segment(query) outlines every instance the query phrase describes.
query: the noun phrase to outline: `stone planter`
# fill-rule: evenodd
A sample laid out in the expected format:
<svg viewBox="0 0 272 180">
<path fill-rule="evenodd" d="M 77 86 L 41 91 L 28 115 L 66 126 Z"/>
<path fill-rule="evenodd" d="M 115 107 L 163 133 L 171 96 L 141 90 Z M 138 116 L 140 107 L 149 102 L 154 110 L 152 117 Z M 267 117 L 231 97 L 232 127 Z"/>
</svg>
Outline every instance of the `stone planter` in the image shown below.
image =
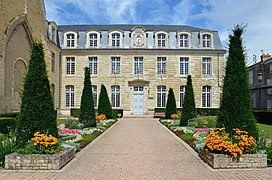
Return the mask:
<svg viewBox="0 0 272 180">
<path fill-rule="evenodd" d="M 213 168 L 216 169 L 224 169 L 243 168 L 266 168 L 267 166 L 267 154 L 242 154 L 239 158 L 235 158 L 231 156 L 222 154 L 206 153 L 203 151 L 199 151 L 199 156 L 208 164 Z"/>
<path fill-rule="evenodd" d="M 5 157 L 5 169 L 10 170 L 58 170 L 62 168 L 64 166 L 75 156 L 75 152 L 73 148 L 64 148 L 62 151 L 56 154 L 51 154 L 53 155 L 47 154 L 23 154 L 13 153 L 6 156 Z"/>
</svg>

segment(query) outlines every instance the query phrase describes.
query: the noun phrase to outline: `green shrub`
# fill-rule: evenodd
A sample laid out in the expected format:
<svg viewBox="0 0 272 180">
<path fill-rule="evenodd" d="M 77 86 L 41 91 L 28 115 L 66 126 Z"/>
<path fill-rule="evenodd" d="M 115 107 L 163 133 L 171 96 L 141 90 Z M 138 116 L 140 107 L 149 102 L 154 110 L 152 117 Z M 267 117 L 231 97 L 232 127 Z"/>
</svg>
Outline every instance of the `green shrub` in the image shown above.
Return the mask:
<svg viewBox="0 0 272 180">
<path fill-rule="evenodd" d="M 165 111 L 166 111 L 165 114 L 165 118 L 167 119 L 171 119 L 171 115 L 173 114 L 177 114 L 177 110 L 175 96 L 172 88 L 170 88 L 168 94 L 168 96 Z"/>
<path fill-rule="evenodd" d="M 112 109 L 114 119 L 115 118 L 119 118 L 123 117 L 123 109 Z M 118 115 L 119 114 L 122 116 L 118 117 Z"/>
<path fill-rule="evenodd" d="M 0 133 L 7 134 L 9 134 L 9 132 L 14 131 L 15 131 L 17 122 L 15 118 L 7 118 L 3 119 L 0 119 Z"/>
<path fill-rule="evenodd" d="M 155 108 L 154 111 L 157 112 L 165 112 L 167 110 L 164 108 Z"/>
<path fill-rule="evenodd" d="M 193 138 L 193 134 L 183 134 L 179 136 L 181 137 L 180 138 L 185 141 L 189 140 Z"/>
<path fill-rule="evenodd" d="M 196 113 L 195 102 L 194 93 L 192 83 L 191 75 L 188 75 L 187 80 L 187 82 L 185 88 L 185 93 L 184 97 L 183 108 L 180 122 L 180 126 L 187 126 L 188 122 L 188 120 L 193 118 L 196 117 Z"/>
<path fill-rule="evenodd" d="M 226 132 L 232 135 L 234 131 L 232 130 L 235 128 L 248 132 L 248 134 L 258 140 L 258 132 L 256 126 L 256 121 L 250 106 L 251 99 L 250 95 L 248 73 L 248 69 L 246 65 L 245 50 L 243 46 L 242 35 L 244 31 L 244 27 L 240 25 L 236 25 L 233 30 L 233 34 L 229 36 L 229 47 L 224 80 L 223 81 L 223 85 L 222 96 L 219 110 L 218 115 L 217 127 L 225 127 Z"/>
<path fill-rule="evenodd" d="M 57 123 L 56 119 L 57 115 L 54 109 L 53 99 L 50 90 L 50 86 L 46 69 L 46 66 L 44 58 L 44 54 L 43 45 L 40 43 L 33 43 L 32 45 L 31 58 L 29 62 L 28 70 L 24 80 L 24 88 L 22 96 L 22 101 L 20 114 L 18 116 L 17 136 L 16 139 L 18 145 L 23 146 L 27 143 L 26 142 L 32 138 L 35 132 L 45 133 L 51 134 L 56 137 L 58 136 Z"/>
<path fill-rule="evenodd" d="M 112 119 L 113 117 L 113 113 L 109 98 L 107 92 L 106 88 L 102 83 L 101 87 L 100 96 L 99 94 L 98 110 L 98 114 L 102 114 L 101 113 L 105 114 L 107 119 Z"/>
<path fill-rule="evenodd" d="M 272 111 L 258 110 L 253 110 L 253 114 L 255 117 L 258 123 L 270 125 L 272 125 L 272 118 L 271 120 L 272 115 Z"/>
<path fill-rule="evenodd" d="M 83 124 L 85 128 L 86 127 L 96 127 L 96 121 L 94 105 L 93 98 L 92 87 L 90 77 L 90 69 L 87 67 L 85 67 L 85 72 L 84 85 L 82 94 L 81 99 L 80 111 L 79 122 Z"/>
<path fill-rule="evenodd" d="M 14 142 L 8 140 L 10 139 L 6 136 L 7 137 L 3 140 L 6 142 L 2 143 L 0 140 L 0 167 L 4 167 L 5 163 L 5 156 L 14 152 L 15 152 L 16 148 L 16 146 Z"/>
<path fill-rule="evenodd" d="M 74 117 L 79 118 L 80 114 L 80 109 L 78 108 L 71 108 L 70 111 L 71 116 Z"/>
</svg>

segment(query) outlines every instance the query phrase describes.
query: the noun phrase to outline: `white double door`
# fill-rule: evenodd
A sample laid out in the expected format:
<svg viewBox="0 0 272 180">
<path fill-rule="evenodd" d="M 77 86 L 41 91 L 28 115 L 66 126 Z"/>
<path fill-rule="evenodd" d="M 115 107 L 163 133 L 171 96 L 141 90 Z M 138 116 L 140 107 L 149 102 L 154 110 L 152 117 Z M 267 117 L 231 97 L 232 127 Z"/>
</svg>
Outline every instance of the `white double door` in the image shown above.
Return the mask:
<svg viewBox="0 0 272 180">
<path fill-rule="evenodd" d="M 144 114 L 144 95 L 143 86 L 134 86 L 133 99 L 134 114 Z"/>
</svg>

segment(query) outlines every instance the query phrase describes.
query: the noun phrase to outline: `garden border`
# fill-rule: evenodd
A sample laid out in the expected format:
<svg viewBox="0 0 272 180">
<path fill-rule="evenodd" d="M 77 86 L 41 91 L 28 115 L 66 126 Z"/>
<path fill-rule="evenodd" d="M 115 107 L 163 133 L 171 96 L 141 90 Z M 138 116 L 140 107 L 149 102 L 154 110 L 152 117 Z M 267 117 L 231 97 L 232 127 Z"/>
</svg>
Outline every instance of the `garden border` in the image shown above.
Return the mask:
<svg viewBox="0 0 272 180">
<path fill-rule="evenodd" d="M 223 171 L 233 171 L 250 170 L 254 170 L 258 169 L 262 170 L 260 169 L 272 170 L 272 167 L 260 168 L 243 168 L 227 169 L 215 169 L 213 168 L 207 163 L 202 159 L 200 158 L 199 154 L 184 141 L 181 139 L 173 132 L 168 128 L 161 123 L 159 118 L 154 118 L 159 120 L 156 121 L 171 134 L 173 134 L 171 135 L 175 137 L 173 138 L 176 138 L 178 142 L 182 144 L 190 153 L 198 159 L 199 159 L 202 164 L 208 169 L 211 171 L 216 171 L 214 172 Z"/>
</svg>

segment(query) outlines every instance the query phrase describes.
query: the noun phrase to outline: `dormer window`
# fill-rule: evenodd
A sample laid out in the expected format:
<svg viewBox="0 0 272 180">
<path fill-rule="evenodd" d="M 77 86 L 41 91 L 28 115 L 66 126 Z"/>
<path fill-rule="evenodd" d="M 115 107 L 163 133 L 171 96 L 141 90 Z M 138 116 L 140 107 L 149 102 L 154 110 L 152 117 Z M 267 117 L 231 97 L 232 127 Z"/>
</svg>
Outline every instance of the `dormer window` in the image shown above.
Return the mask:
<svg viewBox="0 0 272 180">
<path fill-rule="evenodd" d="M 180 34 L 180 47 L 184 47 L 182 48 L 186 47 L 187 49 L 188 45 L 188 34 Z"/>
<path fill-rule="evenodd" d="M 67 34 L 67 47 L 74 47 L 75 45 L 75 35 L 73 34 Z"/>
<path fill-rule="evenodd" d="M 116 47 L 120 47 L 120 34 L 118 33 L 113 33 L 112 36 L 112 46 Z"/>
<path fill-rule="evenodd" d="M 56 31 L 55 27 L 52 26 L 51 29 L 51 40 L 54 42 L 56 42 Z"/>
<path fill-rule="evenodd" d="M 162 33 L 158 34 L 158 47 L 166 47 L 166 35 Z"/>
<path fill-rule="evenodd" d="M 100 33 L 97 31 L 89 31 L 88 33 L 87 31 L 86 38 L 87 36 L 86 43 L 85 47 L 88 48 L 93 48 L 100 47 Z"/>
<path fill-rule="evenodd" d="M 202 47 L 207 48 L 211 47 L 211 36 L 208 34 L 204 34 L 202 37 Z"/>
<path fill-rule="evenodd" d="M 72 31 L 64 33 L 64 44 L 63 46 L 67 48 L 76 48 L 77 46 L 77 33 L 75 32 L 70 32 Z"/>
<path fill-rule="evenodd" d="M 89 34 L 90 46 L 91 47 L 97 47 L 97 34 L 93 33 L 91 34 Z"/>
<path fill-rule="evenodd" d="M 51 41 L 52 42 L 56 44 L 57 40 L 57 27 L 56 23 L 52 21 L 52 22 L 49 23 L 48 33 L 48 37 Z"/>
</svg>

